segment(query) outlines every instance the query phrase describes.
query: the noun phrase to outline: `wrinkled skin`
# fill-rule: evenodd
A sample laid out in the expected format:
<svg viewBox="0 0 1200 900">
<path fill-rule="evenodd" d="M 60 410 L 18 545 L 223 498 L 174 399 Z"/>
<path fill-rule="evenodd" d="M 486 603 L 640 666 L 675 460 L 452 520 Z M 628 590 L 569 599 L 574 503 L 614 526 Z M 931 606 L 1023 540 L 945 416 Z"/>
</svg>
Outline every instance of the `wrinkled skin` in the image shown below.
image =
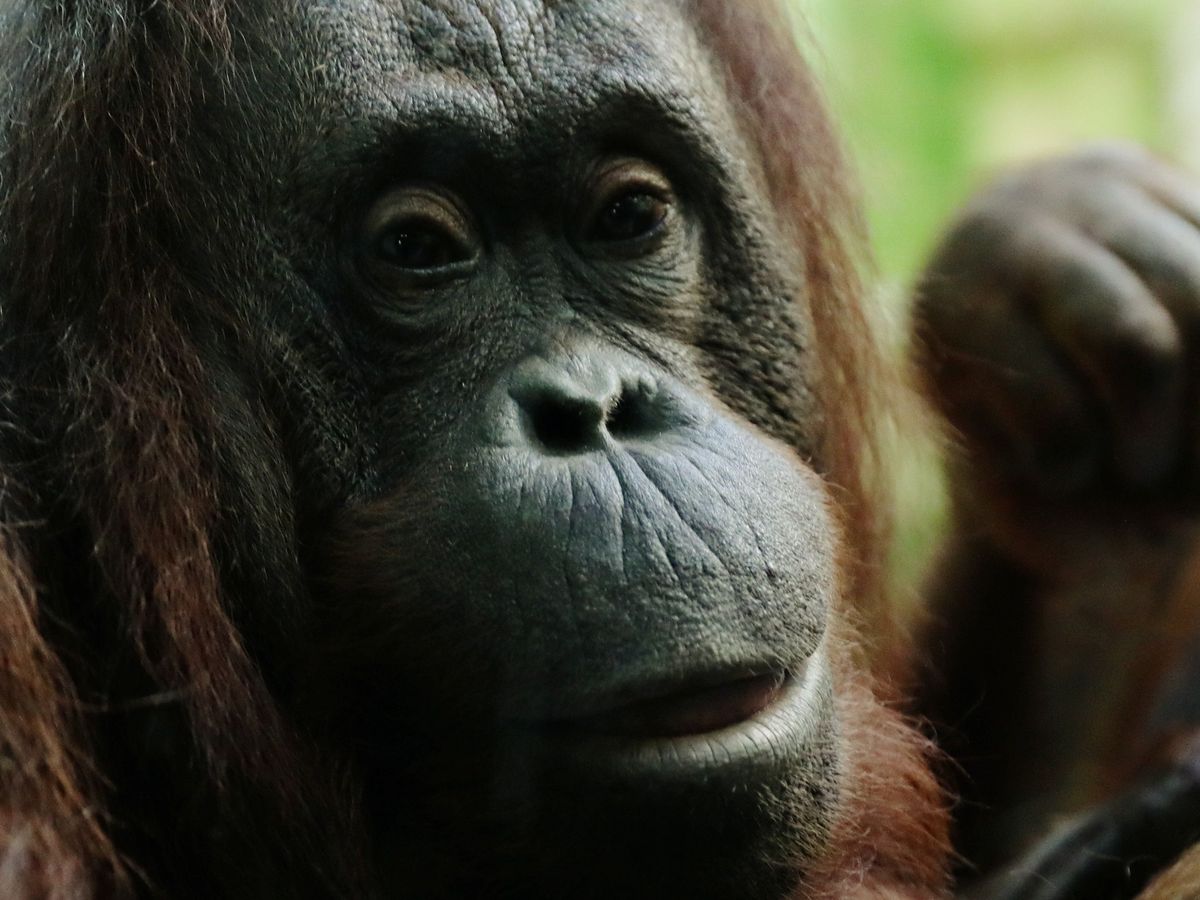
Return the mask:
<svg viewBox="0 0 1200 900">
<path fill-rule="evenodd" d="M 6 389 L 0 462 L 32 483 L 3 501 L 5 585 L 24 662 L 5 645 L 4 737 L 2 783 L 21 792 L 0 797 L 0 893 L 104 895 L 123 859 L 133 890 L 179 897 L 426 897 L 928 900 L 944 896 L 945 822 L 917 732 L 874 694 L 876 673 L 846 617 L 874 620 L 881 515 L 863 489 L 872 351 L 837 232 L 841 193 L 798 176 L 839 170 L 818 109 L 784 142 L 746 110 L 780 96 L 779 122 L 815 106 L 788 58 L 714 61 L 695 4 L 642 0 L 233 4 L 207 18 L 183 0 L 17 8 L 13 99 L 25 101 L 6 136 L 2 226 Z M 985 426 L 956 479 L 963 528 L 944 572 L 924 710 L 965 730 L 960 752 L 991 808 L 986 829 L 964 820 L 964 844 L 984 866 L 1026 842 L 1028 800 L 1044 803 L 1031 825 L 1106 788 L 1087 755 L 1127 733 L 1100 700 L 1138 698 L 1159 648 L 1128 623 L 1177 621 L 1145 614 L 1185 541 L 1187 515 L 1149 490 L 1169 491 L 1180 455 L 1167 411 L 1188 389 L 1171 376 L 1178 305 L 1165 318 L 1154 296 L 1095 292 L 1135 314 L 1063 322 L 1081 299 L 1055 285 L 1073 261 L 1019 239 L 1031 210 L 1070 220 L 1093 180 L 1072 164 L 1026 175 L 979 202 L 1010 228 L 970 215 L 935 265 L 923 298 L 930 378 L 963 431 Z M 1062 419 L 1105 465 L 1076 466 L 1058 491 L 1028 463 L 1055 434 L 1040 404 L 1090 408 L 1094 395 L 1114 401 L 1108 430 Z M 1087 335 L 1084 351 L 1133 335 L 1096 363 L 1097 390 L 1055 377 L 1044 350 Z M 1005 348 L 1021 351 L 997 382 L 993 362 L 954 376 L 945 351 L 983 336 L 970 359 Z M 1028 266 L 1048 268 L 1032 318 L 1022 300 Z M 773 91 L 756 91 L 741 67 L 779 67 Z"/>
<path fill-rule="evenodd" d="M 0 553 L 0 589 L 16 600 L 0 634 L 23 649 L 18 668 L 5 643 L 0 725 L 0 779 L 0 893 L 162 896 L 756 900 L 937 897 L 946 883 L 946 820 L 921 734 L 880 699 L 856 618 L 884 620 L 877 573 L 886 516 L 867 493 L 876 356 L 852 273 L 842 164 L 814 89 L 773 6 L 653 0 L 380 0 L 251 4 L 123 0 L 16 8 L 0 87 L 20 111 L 0 134 L 1 373 L 15 398 L 1 415 L 0 462 L 31 482 L 0 505 L 15 537 Z"/>
<path fill-rule="evenodd" d="M 834 539 L 825 486 L 797 452 L 815 443 L 808 394 L 814 376 L 799 355 L 807 325 L 791 298 L 800 284 L 737 139 L 728 97 L 695 37 L 672 4 L 598 1 L 554 6 L 525 2 L 305 5 L 299 16 L 238 24 L 249 40 L 294 48 L 282 67 L 272 52 L 249 48 L 241 77 L 251 115 L 282 109 L 277 119 L 221 125 L 222 134 L 263 133 L 259 154 L 235 169 L 245 191 L 265 191 L 266 231 L 303 283 L 282 307 L 303 307 L 315 334 L 297 334 L 291 311 L 279 323 L 306 379 L 337 371 L 311 393 L 335 409 L 305 413 L 310 516 L 301 521 L 317 582 L 311 695 L 326 697 L 333 725 L 361 754 L 368 819 L 383 884 L 403 884 L 404 896 L 611 896 L 778 897 L 795 876 L 789 857 L 823 845 L 837 791 L 833 711 L 824 638 L 834 586 Z M 700 349 L 729 306 L 758 308 L 762 327 L 789 335 L 777 348 L 795 399 L 784 414 Z"/>
<path fill-rule="evenodd" d="M 916 311 L 923 378 L 960 439 L 955 461 L 955 543 L 934 588 L 927 703 L 947 749 L 964 762 L 959 846 L 984 871 L 1047 830 L 1057 816 L 1082 809 L 1119 791 L 1155 756 L 1162 741 L 1196 726 L 1200 615 L 1196 561 L 1200 374 L 1200 187 L 1172 167 L 1132 147 L 1105 145 L 1013 172 L 976 197 L 950 231 L 922 280 Z M 1105 859 L 1138 863 L 1127 878 L 1107 881 L 1112 897 L 1130 896 L 1198 834 L 1193 775 L 1153 776 L 1073 833 L 1053 839 L 998 896 L 1071 897 L 1095 896 Z"/>
</svg>

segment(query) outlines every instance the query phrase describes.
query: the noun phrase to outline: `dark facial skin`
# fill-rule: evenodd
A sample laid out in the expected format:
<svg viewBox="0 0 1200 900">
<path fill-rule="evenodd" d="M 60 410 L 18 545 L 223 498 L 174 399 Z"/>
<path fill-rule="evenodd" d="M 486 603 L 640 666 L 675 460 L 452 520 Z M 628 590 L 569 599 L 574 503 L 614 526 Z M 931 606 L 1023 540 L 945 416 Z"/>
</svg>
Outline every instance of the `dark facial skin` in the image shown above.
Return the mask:
<svg viewBox="0 0 1200 900">
<path fill-rule="evenodd" d="M 251 248 L 259 274 L 241 315 L 260 323 L 301 371 L 275 384 L 291 414 L 283 429 L 306 496 L 299 523 L 316 594 L 310 637 L 317 675 L 299 690 L 310 725 L 338 735 L 363 774 L 380 878 L 388 896 L 779 897 L 825 838 L 838 785 L 831 678 L 824 638 L 837 575 L 828 491 L 802 458 L 814 444 L 801 286 L 717 75 L 674 3 L 597 1 L 308 4 L 298 15 L 245 22 L 238 84 L 217 134 L 262 134 L 255 148 L 219 147 L 234 209 L 240 193 L 256 194 L 271 245 Z M 782 406 L 778 385 L 752 383 L 705 347 L 736 320 L 792 392 Z"/>
</svg>

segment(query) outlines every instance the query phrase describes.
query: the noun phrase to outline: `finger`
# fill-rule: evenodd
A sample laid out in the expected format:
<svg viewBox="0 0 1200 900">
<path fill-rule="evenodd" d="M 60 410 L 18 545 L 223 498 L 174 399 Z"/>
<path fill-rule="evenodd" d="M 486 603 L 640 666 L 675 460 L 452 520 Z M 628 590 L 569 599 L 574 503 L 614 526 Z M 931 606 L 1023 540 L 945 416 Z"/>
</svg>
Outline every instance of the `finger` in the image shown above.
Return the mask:
<svg viewBox="0 0 1200 900">
<path fill-rule="evenodd" d="M 1083 231 L 1120 258 L 1169 311 L 1185 337 L 1192 339 L 1200 336 L 1200 229 L 1134 185 L 1110 183 L 1096 188 L 1090 195 L 1080 227 Z"/>
<path fill-rule="evenodd" d="M 1107 187 L 1108 198 L 1094 197 L 1098 203 L 1119 211 L 1119 215 L 1097 214 L 1086 218 L 1085 230 L 1121 257 L 1171 313 L 1189 348 L 1184 367 L 1193 392 L 1186 405 L 1180 408 L 1181 426 L 1194 456 L 1200 457 L 1200 417 L 1193 412 L 1200 369 L 1200 229 L 1137 186 L 1114 184 Z"/>
<path fill-rule="evenodd" d="M 991 881 L 968 895 L 983 900 L 1066 900 L 1070 898 L 1117 896 L 1133 896 L 1151 877 L 1195 842 L 1196 822 L 1200 820 L 1200 784 L 1193 773 L 1179 767 L 1147 779 L 1112 802 L 1089 813 L 1055 833 Z"/>
<path fill-rule="evenodd" d="M 1081 383 L 1055 355 L 1035 325 L 1016 313 L 1007 295 L 994 289 L 981 289 L 976 281 L 961 283 L 950 277 L 927 282 L 917 304 L 918 325 L 926 373 L 935 399 L 952 425 L 966 437 L 974 452 L 988 456 L 1002 475 L 1027 482 L 1046 494 L 1064 494 L 1080 490 L 1098 475 L 1101 464 L 1100 424 L 1087 403 Z"/>
<path fill-rule="evenodd" d="M 1178 461 L 1184 382 L 1182 336 L 1170 313 L 1128 265 L 1107 248 L 1055 220 L 1036 219 L 1009 250 L 1019 255 L 1002 270 L 1026 281 L 1023 294 L 1029 298 L 1035 318 L 1041 322 L 1053 342 L 1093 388 L 1107 412 L 1112 429 L 1113 461 L 1118 476 L 1133 486 L 1147 487 L 1163 479 Z"/>
<path fill-rule="evenodd" d="M 1166 164 L 1158 163 L 1152 165 L 1139 167 L 1133 171 L 1131 177 L 1145 191 L 1194 227 L 1200 228 L 1200 184 L 1193 178 Z"/>
<path fill-rule="evenodd" d="M 1126 180 L 1137 185 L 1161 204 L 1172 210 L 1194 226 L 1200 227 L 1200 183 L 1193 177 L 1139 145 L 1120 141 L 1098 143 L 1077 154 L 1076 163 L 1110 175 L 1099 179 L 1093 174 L 1086 179 L 1093 188 L 1103 182 L 1115 183 L 1119 180 Z"/>
</svg>

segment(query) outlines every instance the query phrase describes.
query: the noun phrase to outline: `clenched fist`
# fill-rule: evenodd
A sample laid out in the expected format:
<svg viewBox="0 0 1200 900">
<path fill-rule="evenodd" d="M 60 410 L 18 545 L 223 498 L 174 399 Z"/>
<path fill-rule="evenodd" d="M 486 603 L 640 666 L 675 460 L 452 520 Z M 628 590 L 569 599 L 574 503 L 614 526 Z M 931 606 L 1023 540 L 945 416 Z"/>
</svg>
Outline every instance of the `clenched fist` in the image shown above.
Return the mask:
<svg viewBox="0 0 1200 900">
<path fill-rule="evenodd" d="M 1093 488 L 1141 493 L 1172 487 L 1200 464 L 1200 187 L 1163 162 L 1133 147 L 1105 146 L 1027 168 L 1001 179 L 972 203 L 950 231 L 923 278 L 918 295 L 917 317 L 924 367 L 934 397 L 953 426 L 966 438 L 973 457 L 1011 486 L 1055 496 L 1070 495 Z"/>
</svg>

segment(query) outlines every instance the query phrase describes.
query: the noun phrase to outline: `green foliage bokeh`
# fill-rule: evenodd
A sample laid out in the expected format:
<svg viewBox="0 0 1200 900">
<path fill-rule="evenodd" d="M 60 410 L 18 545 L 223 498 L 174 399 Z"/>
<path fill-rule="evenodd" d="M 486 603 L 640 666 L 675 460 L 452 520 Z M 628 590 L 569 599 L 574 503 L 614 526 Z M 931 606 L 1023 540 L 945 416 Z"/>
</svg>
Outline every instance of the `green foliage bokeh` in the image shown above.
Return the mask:
<svg viewBox="0 0 1200 900">
<path fill-rule="evenodd" d="M 885 279 L 910 280 L 942 223 L 980 180 L 1007 163 L 1063 150 L 1089 139 L 1129 138 L 1170 153 L 1177 141 L 1168 111 L 1173 79 L 1172 37 L 1196 18 L 1193 0 L 790 0 L 812 33 L 831 101 L 857 161 L 870 216 L 876 255 Z"/>
</svg>

